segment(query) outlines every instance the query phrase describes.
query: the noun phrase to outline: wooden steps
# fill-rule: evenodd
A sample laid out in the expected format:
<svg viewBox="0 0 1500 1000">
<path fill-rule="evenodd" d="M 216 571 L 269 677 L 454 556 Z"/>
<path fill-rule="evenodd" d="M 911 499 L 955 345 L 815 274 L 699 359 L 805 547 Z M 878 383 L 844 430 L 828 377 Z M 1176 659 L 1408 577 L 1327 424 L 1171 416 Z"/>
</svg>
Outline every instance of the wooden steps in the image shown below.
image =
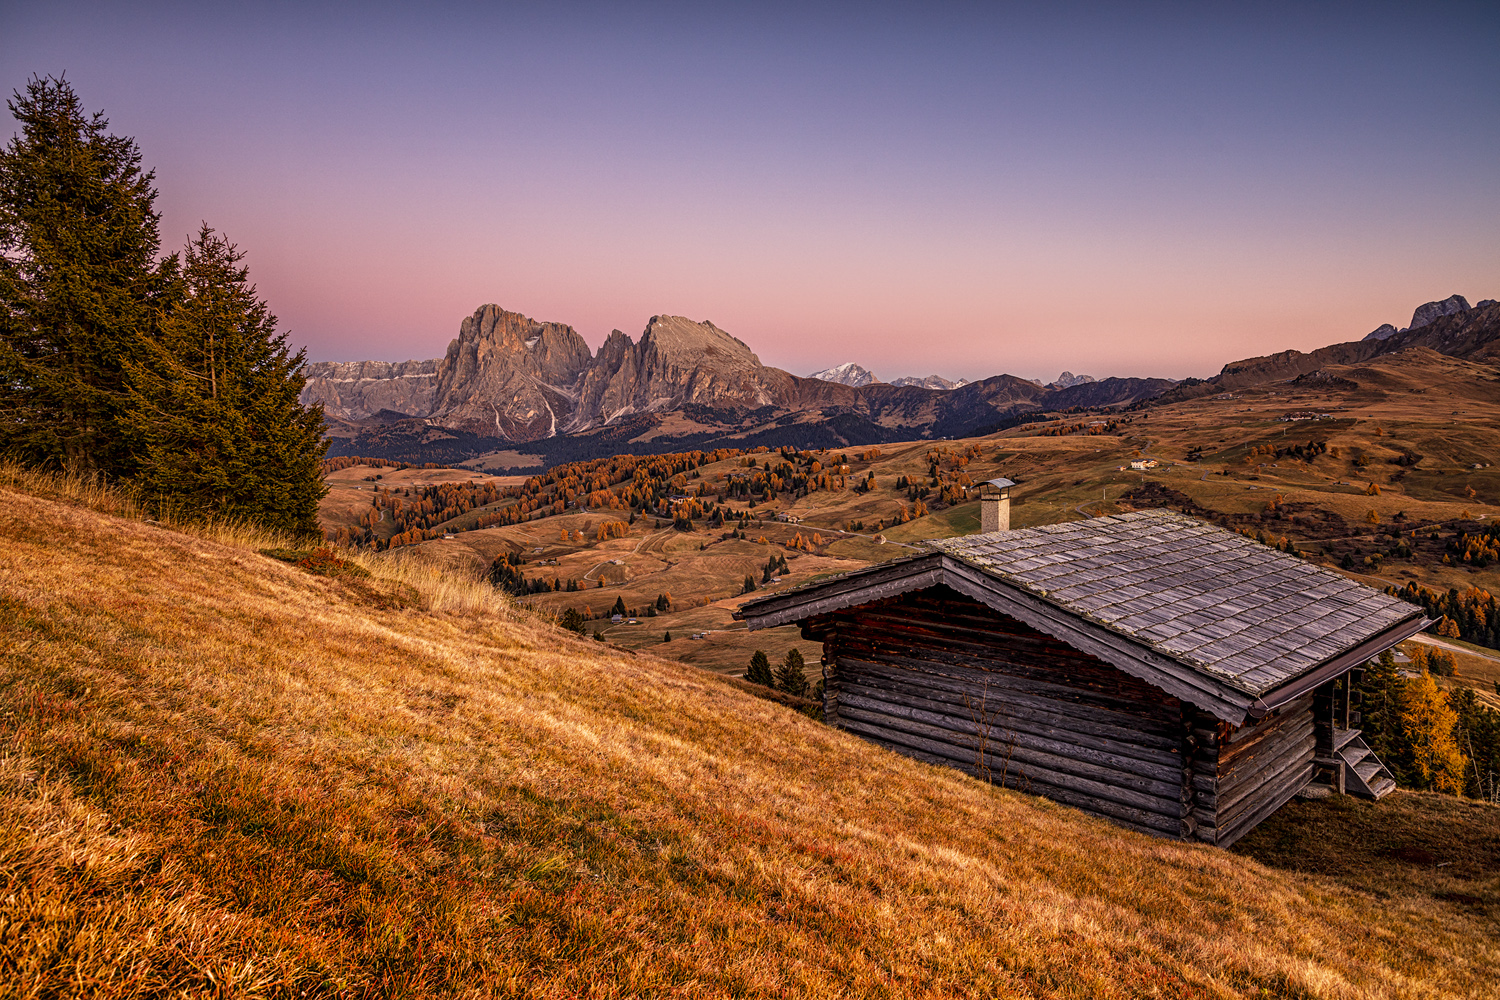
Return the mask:
<svg viewBox="0 0 1500 1000">
<path fill-rule="evenodd" d="M 1360 730 L 1334 730 L 1334 757 L 1343 767 L 1343 783 L 1348 794 L 1378 800 L 1397 786 L 1392 774 L 1361 738 Z"/>
</svg>

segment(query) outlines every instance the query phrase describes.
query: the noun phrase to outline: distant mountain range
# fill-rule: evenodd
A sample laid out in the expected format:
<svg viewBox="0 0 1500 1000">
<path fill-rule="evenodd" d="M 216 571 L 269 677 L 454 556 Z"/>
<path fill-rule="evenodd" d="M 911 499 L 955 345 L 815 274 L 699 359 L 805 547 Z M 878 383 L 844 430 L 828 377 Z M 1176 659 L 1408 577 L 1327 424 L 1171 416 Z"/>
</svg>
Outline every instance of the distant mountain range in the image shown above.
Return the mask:
<svg viewBox="0 0 1500 1000">
<path fill-rule="evenodd" d="M 882 383 L 871 371 L 853 362 L 847 362 L 835 367 L 812 373 L 809 377 L 857 388 Z M 907 386 L 938 390 L 951 390 L 970 384 L 969 380 L 961 379 L 954 381 L 935 374 L 924 377 L 905 376 L 890 380 L 888 384 L 894 386 Z M 1075 385 L 1098 381 L 1093 375 L 1075 375 L 1065 370 L 1048 388 L 1069 388 Z"/>
<path fill-rule="evenodd" d="M 1270 381 L 1312 376 L 1326 365 L 1352 364 L 1417 346 L 1492 366 L 1500 362 L 1500 306 L 1487 299 L 1472 307 L 1460 295 L 1418 307 L 1410 327 L 1306 353 L 1290 351 L 1230 363 L 1208 380 L 1102 378 L 1064 372 L 1051 385 L 1004 374 L 965 384 L 934 376 L 883 381 L 852 361 L 805 378 L 763 364 L 747 345 L 709 322 L 669 316 L 653 316 L 637 341 L 616 329 L 595 354 L 568 325 L 539 321 L 486 304 L 464 319 L 444 358 L 425 361 L 309 363 L 303 402 L 323 402 L 332 455 L 355 454 L 417 462 L 485 459 L 493 467 L 532 467 L 580 458 L 718 447 L 846 447 L 900 440 L 960 437 L 992 432 L 1040 412 L 1176 401 Z"/>
<path fill-rule="evenodd" d="M 1227 363 L 1218 375 L 1205 380 L 1188 379 L 1156 398 L 1160 402 L 1175 402 L 1274 381 L 1316 382 L 1325 367 L 1357 364 L 1402 351 L 1424 348 L 1444 355 L 1491 366 L 1500 365 L 1500 304 L 1489 298 L 1470 308 L 1460 295 L 1449 299 L 1425 304 L 1417 310 L 1412 327 L 1377 337 L 1372 334 L 1358 341 L 1336 344 L 1309 352 L 1289 351 Z M 1455 300 L 1464 307 L 1454 311 L 1444 311 Z"/>
<path fill-rule="evenodd" d="M 517 452 L 544 463 L 626 452 L 644 453 L 718 446 L 844 446 L 984 433 L 1041 410 L 1126 404 L 1155 395 L 1173 384 L 1165 379 L 1103 379 L 1059 388 L 1004 374 L 966 384 L 933 377 L 886 384 L 855 364 L 825 371 L 861 384 L 800 377 L 763 364 L 746 344 L 710 323 L 672 316 L 652 316 L 638 342 L 616 329 L 595 354 L 572 328 L 485 305 L 463 320 L 443 359 L 400 363 L 328 362 L 307 364 L 303 402 L 323 402 L 332 454 L 355 454 L 415 461 L 459 461 L 504 453 L 495 463 L 518 462 Z"/>
<path fill-rule="evenodd" d="M 937 390 L 949 390 L 970 384 L 968 380 L 962 379 L 952 381 L 937 375 L 922 377 L 905 376 L 893 379 L 888 383 L 884 383 L 869 370 L 853 362 L 847 362 L 836 367 L 813 373 L 808 377 L 857 388 L 878 384 L 887 384 L 898 387 L 916 387 Z"/>
</svg>

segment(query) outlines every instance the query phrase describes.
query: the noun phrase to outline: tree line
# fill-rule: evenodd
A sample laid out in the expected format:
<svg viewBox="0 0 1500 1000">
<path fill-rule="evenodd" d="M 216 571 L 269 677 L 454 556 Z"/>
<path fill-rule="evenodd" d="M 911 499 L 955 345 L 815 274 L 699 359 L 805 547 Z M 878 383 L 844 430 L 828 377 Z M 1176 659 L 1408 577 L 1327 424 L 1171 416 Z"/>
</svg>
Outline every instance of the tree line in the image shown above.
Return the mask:
<svg viewBox="0 0 1500 1000">
<path fill-rule="evenodd" d="M 301 534 L 317 533 L 317 506 L 325 491 L 318 467 L 324 453 L 322 408 L 301 406 L 304 353 L 292 351 L 266 303 L 258 296 L 238 247 L 205 222 L 180 252 L 162 255 L 154 179 L 133 139 L 112 134 L 103 112 L 89 114 L 65 78 L 34 77 L 7 102 L 20 130 L 0 153 L 0 452 L 29 465 L 70 469 L 131 485 L 158 511 L 191 518 L 238 517 Z"/>
<path fill-rule="evenodd" d="M 1454 674 L 1453 654 L 1440 649 L 1411 646 L 1412 664 L 1419 672 L 1413 677 L 1401 677 L 1390 650 L 1368 665 L 1354 687 L 1359 695 L 1362 736 L 1403 787 L 1438 791 L 1500 803 L 1500 713 L 1483 704 L 1471 687 L 1457 687 L 1443 691 L 1433 677 Z"/>
</svg>

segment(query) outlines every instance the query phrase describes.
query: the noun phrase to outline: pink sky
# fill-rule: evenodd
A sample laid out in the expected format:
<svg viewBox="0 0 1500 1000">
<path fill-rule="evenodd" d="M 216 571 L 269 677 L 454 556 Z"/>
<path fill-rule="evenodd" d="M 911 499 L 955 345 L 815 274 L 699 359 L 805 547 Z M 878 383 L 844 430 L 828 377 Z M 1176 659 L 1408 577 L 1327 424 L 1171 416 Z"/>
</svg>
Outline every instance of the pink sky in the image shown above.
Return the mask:
<svg viewBox="0 0 1500 1000">
<path fill-rule="evenodd" d="M 1457 292 L 1474 299 L 1500 296 L 1500 78 L 1495 11 L 1485 7 L 1306 12 L 1294 5 L 1241 16 L 1162 6 L 1124 20 L 1109 7 L 1061 7 L 1045 18 L 1001 8 L 869 8 L 860 18 L 802 8 L 508 9 L 452 4 L 404 14 L 289 6 L 269 14 L 158 5 L 136 9 L 62 4 L 5 16 L 0 63 L 9 90 L 33 73 L 66 73 L 89 108 L 102 108 L 158 171 L 165 241 L 176 246 L 204 219 L 242 245 L 263 295 L 313 361 L 440 357 L 462 318 L 483 302 L 575 326 L 594 347 L 615 327 L 635 336 L 657 312 L 710 320 L 748 343 L 765 362 L 802 374 L 852 359 L 886 378 L 908 375 L 1055 377 L 1061 369 L 1104 375 L 1207 376 L 1238 357 L 1359 338 L 1384 321 L 1404 326 L 1417 304 Z"/>
</svg>

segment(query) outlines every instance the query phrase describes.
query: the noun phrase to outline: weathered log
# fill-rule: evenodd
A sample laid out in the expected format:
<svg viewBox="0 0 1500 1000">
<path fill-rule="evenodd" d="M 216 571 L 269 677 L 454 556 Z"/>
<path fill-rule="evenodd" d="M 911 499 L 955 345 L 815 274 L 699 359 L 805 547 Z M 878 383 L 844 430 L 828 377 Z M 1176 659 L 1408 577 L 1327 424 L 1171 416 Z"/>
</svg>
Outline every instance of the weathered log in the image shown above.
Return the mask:
<svg viewBox="0 0 1500 1000">
<path fill-rule="evenodd" d="M 1254 810 L 1256 802 L 1288 772 L 1311 766 L 1315 750 L 1315 742 L 1310 732 L 1305 739 L 1289 744 L 1282 752 L 1267 759 L 1265 766 L 1228 787 L 1221 785 L 1215 805 L 1222 825 L 1231 823 L 1246 810 Z"/>
<path fill-rule="evenodd" d="M 905 683 L 868 674 L 848 672 L 840 674 L 840 690 L 856 691 L 887 701 L 910 701 L 932 711 L 972 718 L 982 716 L 1018 726 L 1057 728 L 1086 737 L 1085 745 L 1139 759 L 1175 771 L 1181 771 L 1182 753 L 1164 740 L 1152 739 L 1153 747 L 1133 742 L 1139 735 L 1124 725 L 1100 723 L 1097 713 L 1071 712 L 1069 704 L 1001 691 L 982 691 L 977 696 L 956 694 L 934 686 L 921 684 L 914 678 Z"/>
<path fill-rule="evenodd" d="M 1216 843 L 1222 847 L 1230 846 L 1285 804 L 1310 782 L 1314 773 L 1314 767 L 1310 759 L 1305 766 L 1287 773 L 1275 786 L 1266 790 L 1265 800 L 1260 807 L 1244 815 L 1230 825 L 1220 827 Z"/>
<path fill-rule="evenodd" d="M 1136 809 L 1076 792 L 1069 788 L 1051 785 L 1027 775 L 1007 774 L 1003 783 L 998 774 L 991 773 L 987 779 L 969 762 L 956 760 L 924 750 L 898 738 L 889 738 L 881 734 L 876 727 L 867 727 L 872 731 L 859 733 L 863 738 L 892 751 L 924 762 L 960 770 L 972 777 L 1028 794 L 1035 794 L 1081 810 L 1138 831 L 1156 836 L 1180 836 L 1182 822 L 1180 818 L 1158 813 Z M 889 734 L 900 738 L 903 734 Z"/>
<path fill-rule="evenodd" d="M 857 689 L 845 694 L 842 702 L 845 706 L 901 719 L 908 719 L 951 730 L 969 739 L 983 738 L 986 732 L 994 743 L 1010 743 L 1081 761 L 1142 780 L 1136 787 L 1180 788 L 1182 771 L 1179 760 L 1165 766 L 1111 752 L 1107 746 L 1100 748 L 1089 743 L 1101 743 L 1088 735 L 1057 728 L 1033 726 L 1010 717 L 991 718 L 987 722 L 932 710 L 919 699 L 909 698 L 899 702 L 872 696 L 867 692 Z"/>
<path fill-rule="evenodd" d="M 1041 682 L 1001 672 L 988 673 L 954 666 L 940 668 L 924 657 L 886 655 L 879 661 L 853 656 L 840 651 L 835 660 L 835 672 L 841 677 L 851 674 L 897 684 L 917 684 L 954 695 L 957 699 L 1004 695 L 1030 698 L 1057 706 L 1057 710 L 1138 734 L 1145 739 L 1143 744 L 1169 750 L 1180 746 L 1180 729 L 1174 722 L 1165 706 L 1149 706 L 1115 700 L 1117 707 L 1098 704 L 1098 698 L 1082 698 L 1079 691 L 1064 684 Z"/>
<path fill-rule="evenodd" d="M 993 771 L 1020 770 L 1030 779 L 1142 810 L 1180 817 L 1183 806 L 1177 794 L 1154 795 L 1117 783 L 1122 776 L 1086 764 L 1017 745 L 1014 749 L 997 747 L 986 759 L 994 761 Z M 936 727 L 847 707 L 844 711 L 845 730 L 855 732 L 873 728 L 881 730 L 887 739 L 913 746 L 957 762 L 969 762 L 978 767 L 978 749 L 960 742 L 961 735 Z"/>
</svg>

